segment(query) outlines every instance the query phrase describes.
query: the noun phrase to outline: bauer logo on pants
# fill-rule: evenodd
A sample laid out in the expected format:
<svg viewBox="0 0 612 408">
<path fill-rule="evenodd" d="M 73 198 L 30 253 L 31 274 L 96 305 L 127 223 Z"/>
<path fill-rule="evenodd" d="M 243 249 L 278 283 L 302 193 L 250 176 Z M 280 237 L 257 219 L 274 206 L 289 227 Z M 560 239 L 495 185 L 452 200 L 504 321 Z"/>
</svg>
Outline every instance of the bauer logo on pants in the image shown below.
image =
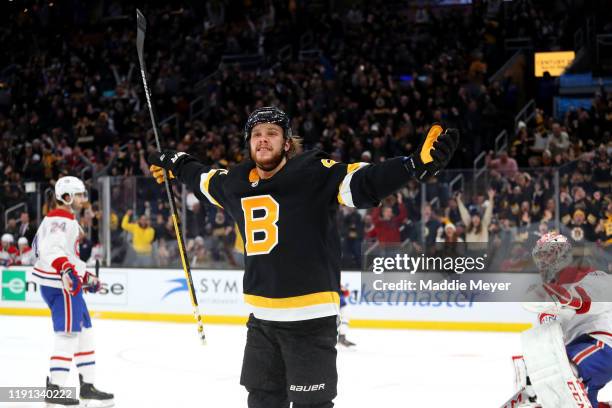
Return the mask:
<svg viewBox="0 0 612 408">
<path fill-rule="evenodd" d="M 2 294 L 1 296 L 2 300 L 21 301 L 25 301 L 26 297 L 26 272 L 24 271 L 2 270 Z"/>
<path fill-rule="evenodd" d="M 300 392 L 319 391 L 324 390 L 325 386 L 324 382 L 323 384 L 305 385 L 290 385 L 290 391 Z"/>
</svg>

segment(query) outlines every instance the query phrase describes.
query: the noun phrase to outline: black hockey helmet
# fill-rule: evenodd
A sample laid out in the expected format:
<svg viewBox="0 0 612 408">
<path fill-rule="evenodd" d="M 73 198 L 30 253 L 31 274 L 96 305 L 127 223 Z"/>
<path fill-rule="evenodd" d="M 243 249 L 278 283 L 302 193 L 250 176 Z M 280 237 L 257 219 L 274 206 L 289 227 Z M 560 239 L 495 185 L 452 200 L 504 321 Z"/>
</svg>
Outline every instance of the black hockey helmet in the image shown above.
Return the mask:
<svg viewBox="0 0 612 408">
<path fill-rule="evenodd" d="M 280 126 L 283 130 L 283 134 L 285 139 L 291 138 L 291 124 L 288 115 L 277 107 L 270 106 L 268 107 L 264 107 L 257 109 L 251 113 L 246 123 L 244 130 L 244 139 L 246 143 L 249 140 L 253 127 L 261 123 L 272 123 Z"/>
</svg>

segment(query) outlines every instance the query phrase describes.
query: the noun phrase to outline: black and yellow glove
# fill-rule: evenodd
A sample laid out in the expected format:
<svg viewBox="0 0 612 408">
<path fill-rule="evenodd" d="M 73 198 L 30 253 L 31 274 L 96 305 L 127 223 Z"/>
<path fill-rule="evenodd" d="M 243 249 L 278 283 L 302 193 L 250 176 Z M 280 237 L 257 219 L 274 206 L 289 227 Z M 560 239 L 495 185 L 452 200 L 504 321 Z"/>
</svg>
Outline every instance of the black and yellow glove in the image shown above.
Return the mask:
<svg viewBox="0 0 612 408">
<path fill-rule="evenodd" d="M 448 129 L 444 130 L 441 126 L 436 124 L 431 127 L 424 142 L 415 153 L 405 158 L 405 165 L 414 175 L 418 180 L 423 182 L 438 174 L 440 170 L 444 169 L 450 161 L 459 143 L 459 133 L 457 129 Z"/>
<path fill-rule="evenodd" d="M 154 165 L 150 165 L 149 169 L 158 184 L 163 184 L 165 178 L 164 173 L 164 169 L 161 167 Z M 170 180 L 174 179 L 175 178 L 173 173 L 170 171 L 168 172 Z"/>
<path fill-rule="evenodd" d="M 150 165 L 149 169 L 158 184 L 164 183 L 164 170 L 167 171 L 170 179 L 174 179 L 176 171 L 180 162 L 191 156 L 183 152 L 179 152 L 171 150 L 167 150 L 162 152 L 154 152 L 149 155 L 148 160 Z"/>
</svg>

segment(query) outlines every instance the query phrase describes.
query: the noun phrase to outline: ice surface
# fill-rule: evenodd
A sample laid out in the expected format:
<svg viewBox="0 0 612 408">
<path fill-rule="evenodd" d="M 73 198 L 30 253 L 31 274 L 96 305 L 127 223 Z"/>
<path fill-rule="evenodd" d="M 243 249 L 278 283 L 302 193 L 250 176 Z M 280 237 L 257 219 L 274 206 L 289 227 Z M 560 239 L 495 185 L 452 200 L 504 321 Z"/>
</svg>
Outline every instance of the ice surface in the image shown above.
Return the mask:
<svg viewBox="0 0 612 408">
<path fill-rule="evenodd" d="M 520 353 L 519 335 L 515 333 L 496 333 L 351 329 L 347 337 L 357 343 L 357 348 L 349 350 L 340 348 L 338 357 L 339 379 L 339 395 L 335 401 L 338 408 L 388 408 L 411 407 L 496 408 L 513 393 L 513 372 L 511 356 Z M 208 345 L 200 345 L 195 324 L 182 324 L 104 320 L 94 320 L 96 343 L 97 386 L 102 390 L 115 393 L 116 408 L 214 407 L 227 408 L 246 407 L 246 392 L 238 383 L 247 328 L 240 326 L 206 325 Z M 52 344 L 51 318 L 0 316 L 0 386 L 44 386 Z M 44 404 L 0 403 L 0 407 L 43 407 Z M 612 401 L 612 387 L 608 386 L 601 394 Z M 71 373 L 71 385 L 77 385 L 76 368 Z"/>
</svg>

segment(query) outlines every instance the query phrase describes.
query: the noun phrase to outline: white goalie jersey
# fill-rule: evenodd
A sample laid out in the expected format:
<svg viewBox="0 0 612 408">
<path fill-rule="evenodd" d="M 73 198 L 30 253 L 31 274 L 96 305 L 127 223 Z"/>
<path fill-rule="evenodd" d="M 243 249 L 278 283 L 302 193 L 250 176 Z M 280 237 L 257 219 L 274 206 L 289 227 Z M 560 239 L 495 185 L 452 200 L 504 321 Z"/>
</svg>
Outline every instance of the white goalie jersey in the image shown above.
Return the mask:
<svg viewBox="0 0 612 408">
<path fill-rule="evenodd" d="M 561 324 L 566 345 L 582 335 L 588 334 L 612 347 L 612 302 L 608 301 L 612 296 L 612 275 L 599 271 L 569 267 L 560 272 L 557 283 L 569 291 L 576 302 L 573 308 L 555 306 L 549 310 L 542 311 L 539 316 L 540 324 L 549 319 L 557 318 Z"/>
<path fill-rule="evenodd" d="M 67 264 L 72 264 L 79 276 L 84 276 L 86 269 L 86 264 L 79 258 L 79 240 L 82 233 L 82 229 L 72 213 L 61 209 L 56 209 L 49 212 L 43 220 L 40 225 L 33 243 L 33 250 L 37 259 L 34 265 L 33 275 L 38 284 L 58 288 L 63 288 L 60 273 Z"/>
</svg>

